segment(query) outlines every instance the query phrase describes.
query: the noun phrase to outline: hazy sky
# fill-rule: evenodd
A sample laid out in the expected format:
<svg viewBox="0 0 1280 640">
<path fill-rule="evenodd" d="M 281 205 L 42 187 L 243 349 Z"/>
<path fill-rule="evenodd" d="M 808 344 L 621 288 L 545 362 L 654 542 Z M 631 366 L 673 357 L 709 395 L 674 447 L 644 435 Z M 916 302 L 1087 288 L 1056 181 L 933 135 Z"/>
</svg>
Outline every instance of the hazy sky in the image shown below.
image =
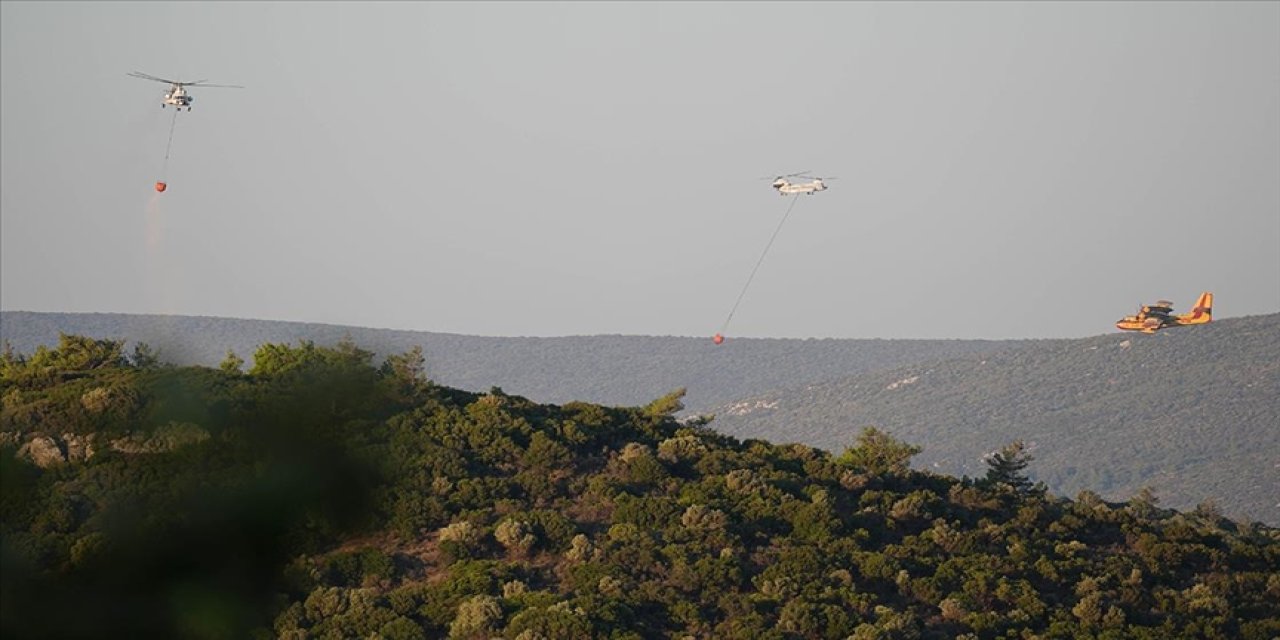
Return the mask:
<svg viewBox="0 0 1280 640">
<path fill-rule="evenodd" d="M 759 177 L 805 170 L 837 178 L 825 192 L 799 201 L 726 333 L 731 337 L 954 338 L 1078 337 L 1105 333 L 1138 302 L 1167 297 L 1184 311 L 1202 290 L 1214 290 L 1218 318 L 1280 311 L 1280 3 L 872 3 L 660 2 L 482 3 L 28 3 L 0 2 L 0 110 L 0 308 L 7 310 L 161 313 L 288 320 L 487 335 L 631 334 L 708 336 L 718 330 L 787 204 Z M 194 89 L 194 110 L 178 117 L 164 195 L 156 195 L 172 111 L 159 106 L 165 86 L 125 76 L 132 72 L 247 86 L 243 89 Z"/>
</svg>

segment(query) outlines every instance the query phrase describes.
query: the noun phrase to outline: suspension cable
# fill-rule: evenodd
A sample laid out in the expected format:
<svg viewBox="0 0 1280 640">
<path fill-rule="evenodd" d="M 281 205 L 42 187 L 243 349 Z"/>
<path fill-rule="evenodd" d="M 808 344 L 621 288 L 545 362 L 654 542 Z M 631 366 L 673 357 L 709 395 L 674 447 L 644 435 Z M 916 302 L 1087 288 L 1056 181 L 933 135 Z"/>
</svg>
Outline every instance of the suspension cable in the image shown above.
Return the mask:
<svg viewBox="0 0 1280 640">
<path fill-rule="evenodd" d="M 800 194 L 794 194 L 786 211 L 756 263 L 732 308 L 717 335 L 722 334 L 727 328 L 743 298 L 770 249 L 792 212 Z"/>
</svg>

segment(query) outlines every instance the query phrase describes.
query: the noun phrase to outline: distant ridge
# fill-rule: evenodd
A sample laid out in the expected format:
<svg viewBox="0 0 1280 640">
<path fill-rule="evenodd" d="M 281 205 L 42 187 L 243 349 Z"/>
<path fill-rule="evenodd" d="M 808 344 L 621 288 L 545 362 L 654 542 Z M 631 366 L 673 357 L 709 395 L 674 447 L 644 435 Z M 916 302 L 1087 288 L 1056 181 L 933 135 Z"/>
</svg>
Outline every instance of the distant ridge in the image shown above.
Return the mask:
<svg viewBox="0 0 1280 640">
<path fill-rule="evenodd" d="M 642 405 L 679 387 L 688 388 L 684 403 L 692 412 L 772 389 L 814 383 L 856 374 L 900 367 L 920 362 L 1011 348 L 1037 341 L 945 340 L 733 339 L 718 347 L 708 338 L 608 335 L 564 337 L 489 337 L 292 322 L 188 316 L 0 311 L 0 336 L 21 353 L 56 344 L 59 332 L 145 343 L 159 350 L 162 359 L 175 364 L 217 366 L 229 348 L 251 363 L 254 350 L 263 343 L 295 343 L 303 338 L 327 346 L 348 336 L 380 357 L 422 346 L 429 375 L 439 383 L 463 389 L 480 391 L 495 387 L 545 403 L 564 403 L 577 400 L 620 406 Z"/>
<path fill-rule="evenodd" d="M 923 448 L 916 465 L 948 474 L 978 476 L 986 471 L 982 456 L 1017 438 L 1030 442 L 1035 459 L 1028 471 L 1055 491 L 1071 497 L 1088 488 L 1110 499 L 1128 499 L 1145 486 L 1153 488 L 1164 506 L 1186 509 L 1211 498 L 1225 513 L 1280 525 L 1280 314 L 1218 320 L 1209 325 L 1166 330 L 1153 334 L 1115 333 L 1091 338 L 1040 342 L 997 353 L 966 355 L 756 395 L 718 406 L 713 427 L 732 436 L 804 443 L 835 451 L 843 450 L 863 426 L 875 426 Z"/>
</svg>

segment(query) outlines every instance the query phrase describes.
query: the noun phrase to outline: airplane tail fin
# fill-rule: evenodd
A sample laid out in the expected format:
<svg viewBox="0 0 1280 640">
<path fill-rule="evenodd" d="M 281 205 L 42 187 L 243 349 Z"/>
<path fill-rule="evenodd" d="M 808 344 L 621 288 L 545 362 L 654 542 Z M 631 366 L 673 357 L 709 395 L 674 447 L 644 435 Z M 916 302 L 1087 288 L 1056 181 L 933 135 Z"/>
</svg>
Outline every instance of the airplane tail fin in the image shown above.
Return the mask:
<svg viewBox="0 0 1280 640">
<path fill-rule="evenodd" d="M 1212 322 L 1212 312 L 1213 294 L 1210 292 L 1203 292 L 1197 300 L 1195 305 L 1189 313 L 1183 315 L 1178 318 L 1180 324 L 1200 324 Z"/>
</svg>

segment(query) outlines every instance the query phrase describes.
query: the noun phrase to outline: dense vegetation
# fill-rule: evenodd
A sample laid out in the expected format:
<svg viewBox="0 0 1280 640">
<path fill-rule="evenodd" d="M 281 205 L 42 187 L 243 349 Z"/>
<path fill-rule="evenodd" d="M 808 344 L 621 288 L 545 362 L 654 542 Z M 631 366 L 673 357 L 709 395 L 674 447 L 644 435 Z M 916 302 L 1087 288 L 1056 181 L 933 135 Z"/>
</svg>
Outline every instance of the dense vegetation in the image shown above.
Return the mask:
<svg viewBox="0 0 1280 640">
<path fill-rule="evenodd" d="M 641 404 L 678 386 L 688 389 L 684 402 L 690 411 L 700 411 L 747 396 L 787 386 L 825 381 L 855 374 L 898 367 L 941 358 L 986 352 L 1026 344 L 1030 341 L 945 340 L 864 340 L 732 339 L 717 348 L 709 338 L 640 336 L 488 337 L 303 323 L 198 317 L 109 314 L 71 314 L 0 311 L 0 335 L 25 354 L 40 346 L 54 347 L 60 333 L 143 342 L 154 346 L 169 363 L 216 366 L 229 349 L 251 360 L 253 351 L 261 344 L 307 341 L 330 347 L 347 337 L 381 357 L 420 347 L 433 366 L 432 377 L 440 384 L 479 392 L 494 386 L 537 401 L 561 404 L 575 400 L 614 405 Z"/>
<path fill-rule="evenodd" d="M 1025 439 L 1039 460 L 1029 472 L 1062 496 L 1090 489 L 1109 499 L 1126 499 L 1145 487 L 1153 490 L 1165 506 L 1186 509 L 1213 502 L 1227 515 L 1280 525 L 1280 466 L 1276 466 L 1280 428 L 1280 314 L 1220 320 L 1208 325 L 1163 331 L 1151 335 L 1127 333 L 1048 343 L 879 372 L 762 395 L 717 409 L 716 429 L 738 437 L 800 442 L 838 452 L 857 429 L 872 425 L 924 448 L 916 462 L 920 467 L 955 475 L 982 473 L 984 455 L 1013 438 Z"/>
<path fill-rule="evenodd" d="M 1149 494 L 1113 504 L 1087 492 L 1074 501 L 1051 497 L 1023 475 L 1034 460 L 1016 440 L 1000 450 L 985 477 L 957 479 L 910 470 L 909 461 L 920 449 L 869 428 L 838 456 L 805 446 L 734 439 L 672 416 L 682 407 L 680 390 L 641 407 L 612 408 L 589 404 L 539 405 L 496 389 L 478 395 L 429 383 L 420 350 L 388 357 L 379 367 L 356 345 L 263 344 L 247 373 L 233 356 L 217 368 L 162 366 L 145 345 L 126 355 L 123 342 L 64 336 L 57 347 L 22 356 L 7 350 L 0 364 L 3 448 L 0 454 L 0 631 L 5 637 L 564 638 L 724 637 L 729 638 L 1272 638 L 1280 633 L 1280 534 L 1264 526 L 1235 524 L 1207 508 L 1188 514 L 1159 509 Z"/>
</svg>

